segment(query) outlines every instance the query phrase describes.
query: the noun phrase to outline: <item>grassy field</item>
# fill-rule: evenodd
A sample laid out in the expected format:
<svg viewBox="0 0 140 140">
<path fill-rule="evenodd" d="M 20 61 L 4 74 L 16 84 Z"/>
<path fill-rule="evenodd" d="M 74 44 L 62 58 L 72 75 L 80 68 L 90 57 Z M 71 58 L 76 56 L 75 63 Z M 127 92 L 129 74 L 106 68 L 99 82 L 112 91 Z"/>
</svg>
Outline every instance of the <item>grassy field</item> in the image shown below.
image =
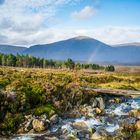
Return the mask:
<svg viewBox="0 0 140 140">
<path fill-rule="evenodd" d="M 2 67 L 0 67 L 0 87 L 1 89 L 10 90 L 16 90 L 16 87 L 26 83 L 28 85 L 30 85 L 35 84 L 41 87 L 51 83 L 63 85 L 74 84 L 80 85 L 78 86 L 99 87 L 117 89 L 125 89 L 140 90 L 140 67 L 136 66 L 134 67 L 130 66 L 132 67 L 125 66 L 127 67 L 122 66 L 118 66 L 117 68 L 116 66 L 116 72 L 95 71 L 93 70 L 75 70 L 55 69 L 51 69 L 23 68 Z"/>
</svg>

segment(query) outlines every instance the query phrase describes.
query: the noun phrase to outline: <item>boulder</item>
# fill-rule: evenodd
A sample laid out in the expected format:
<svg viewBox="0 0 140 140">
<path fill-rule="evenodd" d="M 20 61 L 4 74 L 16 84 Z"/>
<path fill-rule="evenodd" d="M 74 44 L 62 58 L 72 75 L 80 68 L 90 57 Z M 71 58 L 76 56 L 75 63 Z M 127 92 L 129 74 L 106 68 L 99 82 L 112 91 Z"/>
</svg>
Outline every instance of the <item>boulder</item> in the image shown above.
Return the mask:
<svg viewBox="0 0 140 140">
<path fill-rule="evenodd" d="M 37 132 L 40 132 L 46 130 L 46 128 L 49 126 L 46 126 L 44 122 L 40 120 L 36 119 L 35 118 L 32 122 L 33 129 Z"/>
<path fill-rule="evenodd" d="M 88 129 L 88 128 L 87 124 L 83 121 L 79 122 L 74 122 L 72 125 L 73 128 L 79 130 L 81 130 Z"/>
</svg>

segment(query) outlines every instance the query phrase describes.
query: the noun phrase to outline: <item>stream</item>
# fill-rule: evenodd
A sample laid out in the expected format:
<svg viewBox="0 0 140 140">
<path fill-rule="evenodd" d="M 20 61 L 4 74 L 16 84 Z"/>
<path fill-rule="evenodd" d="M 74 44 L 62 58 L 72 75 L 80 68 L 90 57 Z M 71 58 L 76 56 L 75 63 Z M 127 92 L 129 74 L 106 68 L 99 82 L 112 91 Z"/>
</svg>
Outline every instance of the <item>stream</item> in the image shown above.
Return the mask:
<svg viewBox="0 0 140 140">
<path fill-rule="evenodd" d="M 83 139 L 78 136 L 79 135 L 83 135 L 87 132 L 82 132 L 78 129 L 72 126 L 74 125 L 71 124 L 76 123 L 83 123 L 86 125 L 87 129 L 92 129 L 96 132 L 93 133 L 100 137 L 101 136 L 110 136 L 114 137 L 120 134 L 120 129 L 123 123 L 124 124 L 134 124 L 138 118 L 139 120 L 140 118 L 140 116 L 136 117 L 133 117 L 128 114 L 131 110 L 136 109 L 140 109 L 140 97 L 133 99 L 129 98 L 122 102 L 117 104 L 116 103 L 112 103 L 107 106 L 104 111 L 104 114 L 99 116 L 94 114 L 93 115 L 92 117 L 80 116 L 82 117 L 72 118 L 61 118 L 61 122 L 60 120 L 59 123 L 51 126 L 50 128 L 50 132 L 51 136 L 55 136 L 59 140 L 64 140 L 67 135 L 70 134 L 76 134 L 79 139 Z M 41 139 L 47 135 L 48 134 L 25 134 L 21 135 L 17 135 L 9 139 L 12 140 L 32 140 Z M 87 137 L 86 139 L 88 139 L 88 134 Z"/>
</svg>

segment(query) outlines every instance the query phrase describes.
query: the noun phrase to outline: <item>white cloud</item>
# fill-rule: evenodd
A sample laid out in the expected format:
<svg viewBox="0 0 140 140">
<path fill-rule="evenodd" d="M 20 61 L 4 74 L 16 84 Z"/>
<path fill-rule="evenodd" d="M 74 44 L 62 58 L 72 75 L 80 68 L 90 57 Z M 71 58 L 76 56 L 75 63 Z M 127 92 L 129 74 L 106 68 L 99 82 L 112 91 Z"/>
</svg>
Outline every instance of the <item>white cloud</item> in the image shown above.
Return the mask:
<svg viewBox="0 0 140 140">
<path fill-rule="evenodd" d="M 86 19 L 92 17 L 96 12 L 96 11 L 93 7 L 89 6 L 84 7 L 81 11 L 76 11 L 71 14 L 72 17 L 79 20 L 80 19 Z"/>
<path fill-rule="evenodd" d="M 67 4 L 73 3 L 78 1 L 80 0 L 35 0 L 0 0 L 0 31 L 1 33 L 3 29 L 16 31 L 22 31 L 26 30 L 26 32 L 33 30 L 34 30 L 38 31 L 41 28 L 50 26 L 51 23 L 50 22 L 55 15 L 58 8 L 60 6 Z"/>
<path fill-rule="evenodd" d="M 66 39 L 77 36 L 88 36 L 99 40 L 105 43 L 110 44 L 116 44 L 134 42 L 140 42 L 140 27 L 103 27 L 105 28 L 87 29 L 80 29 L 70 28 L 58 29 L 50 28 L 42 30 L 36 31 L 32 31 L 28 32 L 28 34 L 25 32 L 19 32 L 7 30 L 4 32 L 0 34 L 0 42 L 7 43 L 5 44 L 22 45 L 29 46 L 35 44 L 42 44 L 49 43 L 61 40 Z"/>
</svg>

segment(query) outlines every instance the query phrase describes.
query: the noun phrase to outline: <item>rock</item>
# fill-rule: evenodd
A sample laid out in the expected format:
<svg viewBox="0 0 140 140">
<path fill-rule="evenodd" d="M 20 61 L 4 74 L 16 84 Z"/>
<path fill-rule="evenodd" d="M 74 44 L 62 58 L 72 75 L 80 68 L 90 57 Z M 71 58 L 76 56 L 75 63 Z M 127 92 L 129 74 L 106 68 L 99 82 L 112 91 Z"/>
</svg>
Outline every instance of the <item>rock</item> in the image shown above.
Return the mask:
<svg viewBox="0 0 140 140">
<path fill-rule="evenodd" d="M 129 114 L 131 116 L 138 118 L 140 118 L 140 111 L 136 109 L 134 109 L 130 111 Z"/>
<path fill-rule="evenodd" d="M 80 121 L 82 122 L 74 122 L 72 125 L 73 128 L 79 130 L 89 129 L 88 128 L 88 127 L 84 121 Z"/>
<path fill-rule="evenodd" d="M 95 98 L 91 98 L 90 103 L 93 108 L 96 107 L 97 107 L 97 100 Z"/>
<path fill-rule="evenodd" d="M 105 107 L 104 101 L 102 97 L 97 97 L 96 99 L 98 102 L 98 106 L 102 111 L 103 109 L 104 111 Z"/>
<path fill-rule="evenodd" d="M 82 139 L 81 138 L 89 139 L 92 135 L 92 129 L 85 129 L 87 130 L 82 130 L 77 132 L 77 133 L 78 138 Z"/>
<path fill-rule="evenodd" d="M 79 111 L 80 111 L 81 114 L 88 117 L 93 117 L 94 116 L 93 111 L 94 110 L 92 106 L 82 106 Z"/>
<path fill-rule="evenodd" d="M 129 132 L 131 132 L 129 131 L 134 132 L 136 128 L 135 124 L 124 124 L 123 127 L 124 130 Z"/>
<path fill-rule="evenodd" d="M 103 138 L 101 137 L 103 136 L 99 135 L 100 134 L 96 132 L 91 136 L 90 140 L 99 140 Z"/>
<path fill-rule="evenodd" d="M 26 132 L 30 131 L 33 127 L 32 124 L 32 120 L 30 120 L 30 121 L 26 123 L 25 127 L 24 131 L 25 129 L 25 133 Z"/>
<path fill-rule="evenodd" d="M 140 120 L 138 120 L 135 125 L 136 129 L 139 130 L 140 130 Z"/>
<path fill-rule="evenodd" d="M 48 118 L 47 114 L 44 114 L 40 116 L 40 118 L 43 122 L 44 121 Z"/>
<path fill-rule="evenodd" d="M 59 118 L 57 114 L 53 115 L 50 119 L 50 122 L 53 124 L 55 124 L 59 122 Z"/>
<path fill-rule="evenodd" d="M 77 137 L 72 134 L 69 134 L 67 135 L 65 140 L 79 140 Z"/>
<path fill-rule="evenodd" d="M 31 115 L 25 115 L 25 119 L 27 119 L 28 120 L 33 118 L 33 116 Z"/>
<path fill-rule="evenodd" d="M 32 129 L 27 133 L 30 134 L 34 134 L 35 133 L 34 129 Z"/>
<path fill-rule="evenodd" d="M 17 130 L 17 134 L 21 134 L 25 132 L 24 127 L 22 127 Z"/>
<path fill-rule="evenodd" d="M 34 119 L 32 122 L 33 129 L 37 132 L 40 132 L 46 130 L 47 126 L 48 127 L 47 125 L 46 127 L 44 122 L 37 119 Z"/>
<path fill-rule="evenodd" d="M 96 114 L 101 114 L 102 110 L 97 107 L 95 110 Z"/>
</svg>

